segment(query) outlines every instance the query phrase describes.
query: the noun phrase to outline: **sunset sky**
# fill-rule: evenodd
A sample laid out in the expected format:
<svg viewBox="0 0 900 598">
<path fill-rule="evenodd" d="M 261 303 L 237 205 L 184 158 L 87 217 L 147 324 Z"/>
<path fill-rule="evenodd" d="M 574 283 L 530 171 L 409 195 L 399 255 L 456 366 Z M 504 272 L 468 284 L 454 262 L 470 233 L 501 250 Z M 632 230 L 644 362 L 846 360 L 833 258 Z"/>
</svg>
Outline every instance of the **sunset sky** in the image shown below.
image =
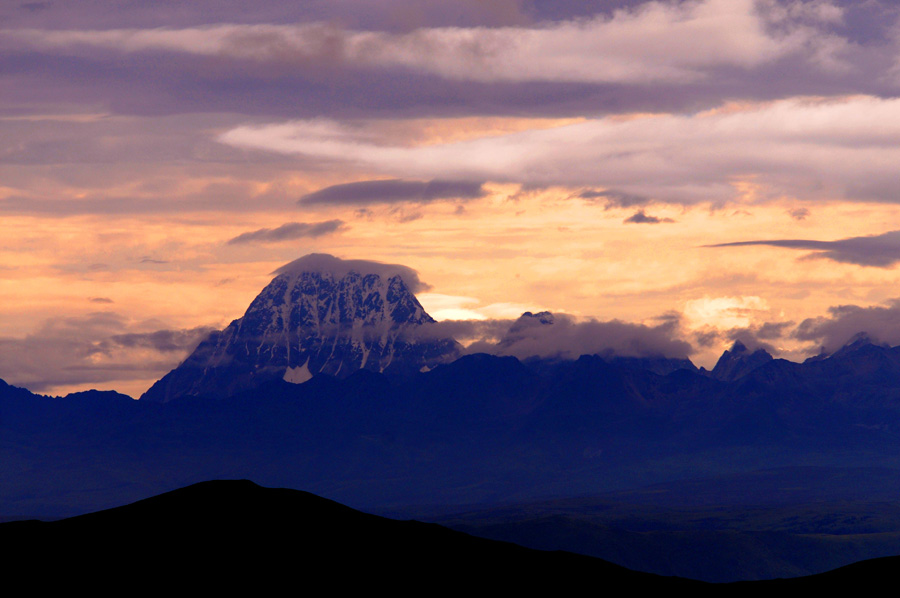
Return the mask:
<svg viewBox="0 0 900 598">
<path fill-rule="evenodd" d="M 574 323 L 621 321 L 677 341 L 694 363 L 708 367 L 737 338 L 793 361 L 837 349 L 862 330 L 881 343 L 900 345 L 900 6 L 888 1 L 791 0 L 597 1 L 541 0 L 278 0 L 257 4 L 219 0 L 53 1 L 0 3 L 0 379 L 49 395 L 96 387 L 138 395 L 186 356 L 204 334 L 239 317 L 278 267 L 310 252 L 404 264 L 431 287 L 418 298 L 437 320 L 507 320 L 536 309 L 570 314 Z M 600 349 L 607 326 L 589 329 Z"/>
</svg>

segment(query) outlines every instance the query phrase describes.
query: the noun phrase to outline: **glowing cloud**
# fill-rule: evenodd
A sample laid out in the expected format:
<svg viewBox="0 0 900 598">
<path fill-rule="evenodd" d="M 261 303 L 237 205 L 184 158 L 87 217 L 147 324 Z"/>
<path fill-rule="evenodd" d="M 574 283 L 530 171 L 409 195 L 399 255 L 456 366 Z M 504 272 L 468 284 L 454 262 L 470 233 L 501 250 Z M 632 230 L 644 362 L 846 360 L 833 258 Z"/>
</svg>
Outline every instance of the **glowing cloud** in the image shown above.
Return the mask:
<svg viewBox="0 0 900 598">
<path fill-rule="evenodd" d="M 316 120 L 234 128 L 218 138 L 227 145 L 357 164 L 391 175 L 514 182 L 537 185 L 599 186 L 618 189 L 614 197 L 643 197 L 679 203 L 724 202 L 740 198 L 756 201 L 787 198 L 897 201 L 895 165 L 900 162 L 900 100 L 861 96 L 842 98 L 796 98 L 687 115 L 664 114 L 629 121 L 611 117 L 554 128 L 420 147 L 406 147 L 383 143 L 335 121 Z M 753 195 L 747 199 L 746 183 L 752 181 Z"/>
</svg>

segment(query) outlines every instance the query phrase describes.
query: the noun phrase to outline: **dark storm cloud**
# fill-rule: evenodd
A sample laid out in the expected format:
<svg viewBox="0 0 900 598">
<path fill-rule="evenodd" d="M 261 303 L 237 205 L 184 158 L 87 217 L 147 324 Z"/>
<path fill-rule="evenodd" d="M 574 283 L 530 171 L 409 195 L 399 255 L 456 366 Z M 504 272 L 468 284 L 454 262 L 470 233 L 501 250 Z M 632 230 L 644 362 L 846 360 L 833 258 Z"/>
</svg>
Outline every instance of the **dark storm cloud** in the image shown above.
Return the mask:
<svg viewBox="0 0 900 598">
<path fill-rule="evenodd" d="M 900 345 L 900 299 L 893 299 L 884 305 L 864 307 L 853 305 L 836 306 L 829 308 L 827 316 L 806 319 L 793 331 L 792 336 L 798 340 L 814 342 L 820 346 L 823 353 L 829 354 L 836 351 L 862 333 L 869 337 L 874 343 L 884 343 L 894 346 Z"/>
<path fill-rule="evenodd" d="M 644 210 L 639 210 L 631 216 L 625 219 L 623 223 L 653 224 L 664 223 L 672 223 L 675 221 L 670 218 L 660 218 L 646 214 Z"/>
<path fill-rule="evenodd" d="M 313 205 L 317 204 L 362 206 L 385 203 L 422 203 L 447 199 L 476 199 L 485 195 L 482 182 L 432 180 L 428 182 L 393 179 L 391 180 L 371 180 L 331 186 L 303 196 L 298 202 L 303 205 Z"/>
<path fill-rule="evenodd" d="M 287 223 L 275 228 L 264 228 L 249 232 L 243 233 L 229 240 L 227 244 L 268 243 L 275 243 L 303 238 L 314 238 L 335 232 L 341 229 L 344 225 L 343 220 L 331 220 L 315 223 Z"/>
<path fill-rule="evenodd" d="M 892 231 L 879 235 L 856 237 L 833 241 L 799 240 L 763 240 L 726 243 L 706 246 L 711 247 L 769 246 L 815 251 L 806 258 L 818 258 L 865 266 L 888 268 L 900 261 L 900 231 Z"/>
</svg>

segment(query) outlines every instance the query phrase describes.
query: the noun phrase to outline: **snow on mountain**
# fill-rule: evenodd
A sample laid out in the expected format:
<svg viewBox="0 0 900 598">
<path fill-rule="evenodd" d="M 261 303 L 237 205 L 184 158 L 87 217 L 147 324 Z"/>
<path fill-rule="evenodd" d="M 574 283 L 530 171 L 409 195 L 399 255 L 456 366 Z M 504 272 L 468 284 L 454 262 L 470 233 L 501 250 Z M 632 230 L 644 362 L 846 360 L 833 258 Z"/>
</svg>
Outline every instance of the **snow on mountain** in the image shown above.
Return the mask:
<svg viewBox="0 0 900 598">
<path fill-rule="evenodd" d="M 412 373 L 455 358 L 461 350 L 455 340 L 436 336 L 429 326 L 435 322 L 424 310 L 412 292 L 425 288 L 414 271 L 404 266 L 359 260 L 342 260 L 325 254 L 310 254 L 276 270 L 276 276 L 253 301 L 242 318 L 234 321 L 223 331 L 213 333 L 177 368 L 164 377 L 141 397 L 146 400 L 164 402 L 183 395 L 204 395 L 227 396 L 277 378 L 301 384 L 317 374 L 345 377 L 361 369 L 392 374 Z"/>
</svg>

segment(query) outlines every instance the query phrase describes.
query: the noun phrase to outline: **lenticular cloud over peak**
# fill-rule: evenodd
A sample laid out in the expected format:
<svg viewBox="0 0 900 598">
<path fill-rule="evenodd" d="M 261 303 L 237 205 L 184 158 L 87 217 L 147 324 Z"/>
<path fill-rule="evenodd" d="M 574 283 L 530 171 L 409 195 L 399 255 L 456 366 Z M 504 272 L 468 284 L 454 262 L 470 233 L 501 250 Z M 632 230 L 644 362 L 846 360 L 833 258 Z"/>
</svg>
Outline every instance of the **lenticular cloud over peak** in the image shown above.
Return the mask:
<svg viewBox="0 0 900 598">
<path fill-rule="evenodd" d="M 294 275 L 306 272 L 330 273 L 336 278 L 342 278 L 351 272 L 355 272 L 363 275 L 374 274 L 386 279 L 396 276 L 400 277 L 413 293 L 428 291 L 430 286 L 421 281 L 418 274 L 414 269 L 398 264 L 389 264 L 375 261 L 355 259 L 344 260 L 329 254 L 319 253 L 312 253 L 297 259 L 276 269 L 272 274 L 277 275 Z"/>
</svg>

